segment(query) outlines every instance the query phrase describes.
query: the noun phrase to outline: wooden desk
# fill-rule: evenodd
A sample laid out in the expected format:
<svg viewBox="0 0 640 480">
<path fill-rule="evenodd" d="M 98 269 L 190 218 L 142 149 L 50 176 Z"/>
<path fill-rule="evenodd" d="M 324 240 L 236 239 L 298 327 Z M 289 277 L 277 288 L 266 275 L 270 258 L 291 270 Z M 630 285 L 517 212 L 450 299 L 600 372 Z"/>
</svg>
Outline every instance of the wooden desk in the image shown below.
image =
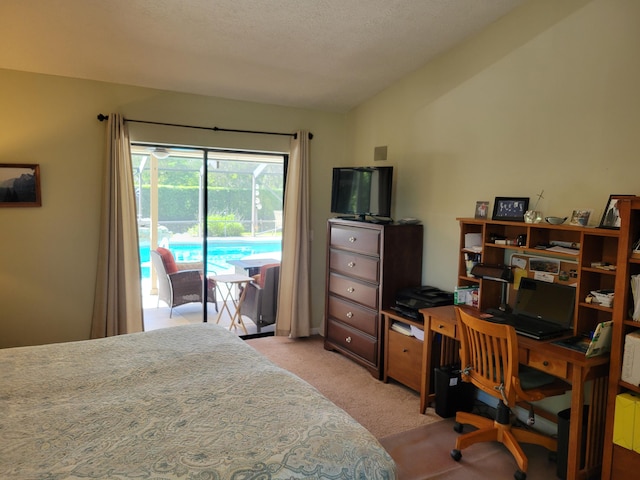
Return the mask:
<svg viewBox="0 0 640 480">
<path fill-rule="evenodd" d="M 533 367 L 568 381 L 572 386 L 571 410 L 567 464 L 567 480 L 594 478 L 599 478 L 602 461 L 608 376 L 609 356 L 587 358 L 581 353 L 554 344 L 549 341 L 539 341 L 518 335 L 520 363 Z M 419 310 L 423 316 L 425 336 L 423 350 L 420 412 L 425 413 L 428 404 L 434 397 L 429 388 L 433 368 L 439 365 L 432 365 L 431 359 L 434 336 L 439 332 L 442 336 L 440 359 L 440 364 L 454 363 L 459 358 L 457 341 L 459 337 L 454 307 L 446 306 Z M 583 416 L 585 401 L 589 406 L 586 428 L 586 449 L 583 459 L 580 440 L 583 434 Z M 586 399 L 584 382 L 591 379 L 592 383 Z M 470 310 L 472 314 L 477 314 L 477 310 Z"/>
</svg>

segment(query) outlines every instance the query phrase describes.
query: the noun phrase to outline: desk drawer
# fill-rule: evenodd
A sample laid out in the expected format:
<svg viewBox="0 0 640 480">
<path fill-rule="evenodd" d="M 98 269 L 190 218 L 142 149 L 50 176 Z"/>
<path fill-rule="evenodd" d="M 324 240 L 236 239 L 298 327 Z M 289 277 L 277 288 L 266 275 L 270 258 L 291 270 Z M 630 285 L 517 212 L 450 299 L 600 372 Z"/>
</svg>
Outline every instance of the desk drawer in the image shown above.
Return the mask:
<svg viewBox="0 0 640 480">
<path fill-rule="evenodd" d="M 373 364 L 377 364 L 377 351 L 378 343 L 376 337 L 371 337 L 365 334 L 329 318 L 327 332 L 328 340 L 341 347 L 355 354 Z"/>
<path fill-rule="evenodd" d="M 331 273 L 329 280 L 329 292 L 339 296 L 376 310 L 378 309 L 378 286 L 363 283 L 353 278 Z"/>
<path fill-rule="evenodd" d="M 441 333 L 441 334 L 450 338 L 456 338 L 456 330 L 457 326 L 455 323 L 440 321 L 437 317 L 431 316 L 431 330 L 436 333 Z"/>
<path fill-rule="evenodd" d="M 372 336 L 377 336 L 378 313 L 374 311 L 366 309 L 359 305 L 347 302 L 330 295 L 328 301 L 328 316 L 339 320 L 343 323 L 347 324 Z"/>
<path fill-rule="evenodd" d="M 530 350 L 528 357 L 527 365 L 560 378 L 566 379 L 568 374 L 568 365 L 566 361 L 558 359 L 550 358 L 542 353 Z"/>
<path fill-rule="evenodd" d="M 378 257 L 367 257 L 343 251 L 335 250 L 331 250 L 330 255 L 330 269 L 337 272 L 345 275 L 357 277 L 373 283 L 379 283 L 379 261 Z"/>
<path fill-rule="evenodd" d="M 365 228 L 357 228 L 345 226 L 339 226 L 335 225 L 331 227 L 330 240 L 330 246 L 375 256 L 380 254 L 380 230 L 376 230 Z"/>
<path fill-rule="evenodd" d="M 388 334 L 388 351 L 384 353 L 388 356 L 387 361 L 387 375 L 414 390 L 420 391 L 421 385 L 422 352 L 422 347 L 423 343 L 414 337 L 410 337 L 389 329 Z"/>
</svg>

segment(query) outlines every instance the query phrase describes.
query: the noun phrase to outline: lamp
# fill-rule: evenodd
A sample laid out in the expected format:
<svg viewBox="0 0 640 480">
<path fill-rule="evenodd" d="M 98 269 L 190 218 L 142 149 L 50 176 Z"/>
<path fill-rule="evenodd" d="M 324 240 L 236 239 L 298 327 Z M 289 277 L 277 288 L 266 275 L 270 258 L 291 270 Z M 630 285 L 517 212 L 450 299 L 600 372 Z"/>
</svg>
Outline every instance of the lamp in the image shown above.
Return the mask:
<svg viewBox="0 0 640 480">
<path fill-rule="evenodd" d="M 507 286 L 509 283 L 513 283 L 514 279 L 512 268 L 510 266 L 500 265 L 490 265 L 479 263 L 472 268 L 470 274 L 478 278 L 496 281 L 501 283 L 501 302 L 499 308 L 499 310 L 506 312 L 509 308 L 506 301 L 507 293 Z"/>
</svg>

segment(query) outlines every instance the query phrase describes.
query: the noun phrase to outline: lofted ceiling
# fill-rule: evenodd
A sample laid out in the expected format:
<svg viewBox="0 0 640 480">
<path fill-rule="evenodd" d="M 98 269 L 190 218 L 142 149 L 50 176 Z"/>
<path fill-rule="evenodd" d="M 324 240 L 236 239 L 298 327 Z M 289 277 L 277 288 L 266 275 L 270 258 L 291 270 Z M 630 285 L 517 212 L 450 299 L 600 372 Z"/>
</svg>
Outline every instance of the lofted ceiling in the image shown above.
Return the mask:
<svg viewBox="0 0 640 480">
<path fill-rule="evenodd" d="M 426 63 L 437 55 L 478 32 L 526 0 L 1 0 L 0 5 L 0 29 L 3 47 L 0 51 L 0 68 L 95 80 L 256 102 L 332 111 L 347 111 Z"/>
</svg>

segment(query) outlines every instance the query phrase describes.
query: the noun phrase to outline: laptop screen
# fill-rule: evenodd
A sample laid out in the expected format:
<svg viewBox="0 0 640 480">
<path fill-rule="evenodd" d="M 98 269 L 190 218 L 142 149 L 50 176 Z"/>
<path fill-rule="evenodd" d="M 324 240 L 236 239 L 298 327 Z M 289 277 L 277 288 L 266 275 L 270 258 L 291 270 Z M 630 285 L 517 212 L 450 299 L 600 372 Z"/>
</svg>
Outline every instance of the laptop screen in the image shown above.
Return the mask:
<svg viewBox="0 0 640 480">
<path fill-rule="evenodd" d="M 521 278 L 513 313 L 520 315 L 537 318 L 554 323 L 567 328 L 571 328 L 572 326 L 576 292 L 576 288 L 572 286 L 562 284 L 545 282 L 526 277 Z"/>
</svg>

